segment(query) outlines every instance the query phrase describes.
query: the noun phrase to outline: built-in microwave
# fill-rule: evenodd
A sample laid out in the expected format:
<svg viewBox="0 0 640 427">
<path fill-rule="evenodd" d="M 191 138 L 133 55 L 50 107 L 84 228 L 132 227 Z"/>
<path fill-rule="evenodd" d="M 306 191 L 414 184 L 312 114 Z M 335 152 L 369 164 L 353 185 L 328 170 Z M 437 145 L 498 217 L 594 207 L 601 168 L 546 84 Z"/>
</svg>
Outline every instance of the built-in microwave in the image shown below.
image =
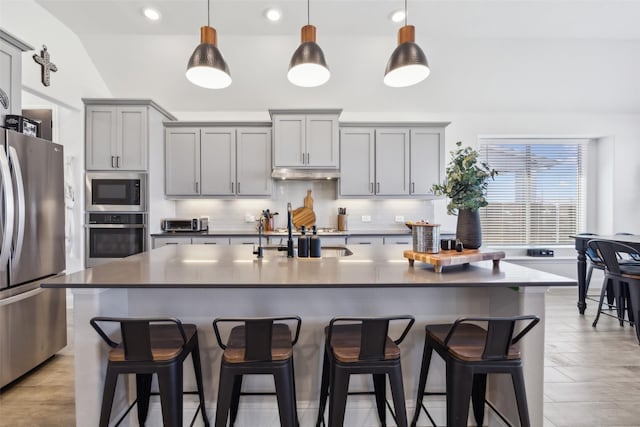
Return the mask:
<svg viewBox="0 0 640 427">
<path fill-rule="evenodd" d="M 103 172 L 95 173 L 90 172 L 86 174 L 86 211 L 91 212 L 146 212 L 146 199 L 147 177 L 146 173 Z"/>
</svg>

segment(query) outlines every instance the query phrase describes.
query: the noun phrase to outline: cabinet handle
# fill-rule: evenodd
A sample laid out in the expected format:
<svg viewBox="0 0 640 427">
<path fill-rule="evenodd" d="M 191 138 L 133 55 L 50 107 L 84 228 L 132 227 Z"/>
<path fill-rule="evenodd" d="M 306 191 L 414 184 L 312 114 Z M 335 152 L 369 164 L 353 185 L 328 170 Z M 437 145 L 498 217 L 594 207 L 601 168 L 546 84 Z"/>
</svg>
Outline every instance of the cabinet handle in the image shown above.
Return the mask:
<svg viewBox="0 0 640 427">
<path fill-rule="evenodd" d="M 376 193 L 380 193 L 380 183 L 378 183 L 380 182 L 376 183 Z"/>
<path fill-rule="evenodd" d="M 111 156 L 111 166 L 112 168 L 116 168 L 115 160 L 115 156 Z"/>
<path fill-rule="evenodd" d="M 414 194 L 415 192 L 415 182 L 412 182 L 411 185 L 411 194 Z"/>
<path fill-rule="evenodd" d="M 369 242 L 360 242 L 357 244 L 364 245 L 370 245 L 373 243 Z"/>
<path fill-rule="evenodd" d="M 307 165 L 311 164 L 310 163 L 310 153 L 307 153 Z"/>
<path fill-rule="evenodd" d="M 301 153 L 301 163 L 304 164 L 305 164 L 305 153 Z"/>
<path fill-rule="evenodd" d="M 119 168 L 120 168 L 120 156 L 116 156 L 116 167 Z"/>
<path fill-rule="evenodd" d="M 238 182 L 237 185 L 237 193 L 240 194 L 241 192 L 240 187 L 241 189 L 240 184 L 240 182 Z"/>
<path fill-rule="evenodd" d="M 369 192 L 372 193 L 374 192 L 373 187 L 373 182 L 370 182 L 369 188 Z"/>
<path fill-rule="evenodd" d="M 198 193 L 199 193 L 199 183 L 197 182 L 195 182 L 195 192 Z"/>
<path fill-rule="evenodd" d="M 231 193 L 234 193 L 234 182 L 231 182 Z"/>
</svg>

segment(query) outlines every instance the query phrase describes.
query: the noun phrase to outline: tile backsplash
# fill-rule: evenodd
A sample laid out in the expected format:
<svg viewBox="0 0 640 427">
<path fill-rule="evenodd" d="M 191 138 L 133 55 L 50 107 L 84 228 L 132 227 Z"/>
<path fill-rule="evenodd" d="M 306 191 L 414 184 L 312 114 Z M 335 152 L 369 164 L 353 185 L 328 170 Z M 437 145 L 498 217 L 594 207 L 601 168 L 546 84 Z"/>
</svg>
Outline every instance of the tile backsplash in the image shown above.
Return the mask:
<svg viewBox="0 0 640 427">
<path fill-rule="evenodd" d="M 280 214 L 275 217 L 275 227 L 286 227 L 286 210 L 287 202 L 291 202 L 293 210 L 303 206 L 307 190 L 312 190 L 313 208 L 316 215 L 316 224 L 320 227 L 337 228 L 337 213 L 339 207 L 345 207 L 348 215 L 348 230 L 397 230 L 406 231 L 404 224 L 395 222 L 396 216 L 403 216 L 405 221 L 429 220 L 433 222 L 434 214 L 433 202 L 428 200 L 392 199 L 381 200 L 363 199 L 337 199 L 337 181 L 285 181 L 274 181 L 273 197 L 266 199 L 238 199 L 226 200 L 214 199 L 176 200 L 176 217 L 185 217 L 210 216 L 210 230 L 244 230 L 255 229 L 255 223 L 249 219 L 259 217 L 262 210 L 269 209 Z M 363 216 L 370 217 L 370 222 L 362 222 Z"/>
</svg>

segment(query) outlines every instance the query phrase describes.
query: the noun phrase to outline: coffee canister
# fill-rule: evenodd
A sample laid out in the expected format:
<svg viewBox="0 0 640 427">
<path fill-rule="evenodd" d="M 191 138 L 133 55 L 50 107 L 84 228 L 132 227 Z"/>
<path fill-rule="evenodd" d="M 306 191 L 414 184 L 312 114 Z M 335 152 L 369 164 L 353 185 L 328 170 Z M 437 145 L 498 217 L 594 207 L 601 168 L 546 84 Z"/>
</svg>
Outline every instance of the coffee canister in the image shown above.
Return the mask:
<svg viewBox="0 0 640 427">
<path fill-rule="evenodd" d="M 413 251 L 421 253 L 438 253 L 440 250 L 440 241 L 439 224 L 417 224 L 412 224 Z"/>
</svg>

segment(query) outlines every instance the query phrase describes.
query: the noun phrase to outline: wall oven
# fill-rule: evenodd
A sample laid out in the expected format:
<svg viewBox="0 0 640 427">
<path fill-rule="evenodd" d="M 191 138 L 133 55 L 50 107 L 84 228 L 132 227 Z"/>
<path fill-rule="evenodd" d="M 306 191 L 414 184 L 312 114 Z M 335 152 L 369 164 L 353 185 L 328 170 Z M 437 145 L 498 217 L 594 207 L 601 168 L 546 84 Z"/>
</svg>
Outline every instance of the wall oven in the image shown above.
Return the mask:
<svg viewBox="0 0 640 427">
<path fill-rule="evenodd" d="M 146 198 L 147 176 L 145 173 L 124 173 L 120 172 L 110 173 L 106 172 L 100 173 L 92 173 L 90 172 L 86 174 L 86 210 L 89 212 L 146 212 Z"/>
<path fill-rule="evenodd" d="M 92 267 L 142 252 L 146 251 L 146 240 L 147 214 L 139 213 L 124 213 L 120 214 L 106 213 L 86 213 L 86 267 Z"/>
</svg>

